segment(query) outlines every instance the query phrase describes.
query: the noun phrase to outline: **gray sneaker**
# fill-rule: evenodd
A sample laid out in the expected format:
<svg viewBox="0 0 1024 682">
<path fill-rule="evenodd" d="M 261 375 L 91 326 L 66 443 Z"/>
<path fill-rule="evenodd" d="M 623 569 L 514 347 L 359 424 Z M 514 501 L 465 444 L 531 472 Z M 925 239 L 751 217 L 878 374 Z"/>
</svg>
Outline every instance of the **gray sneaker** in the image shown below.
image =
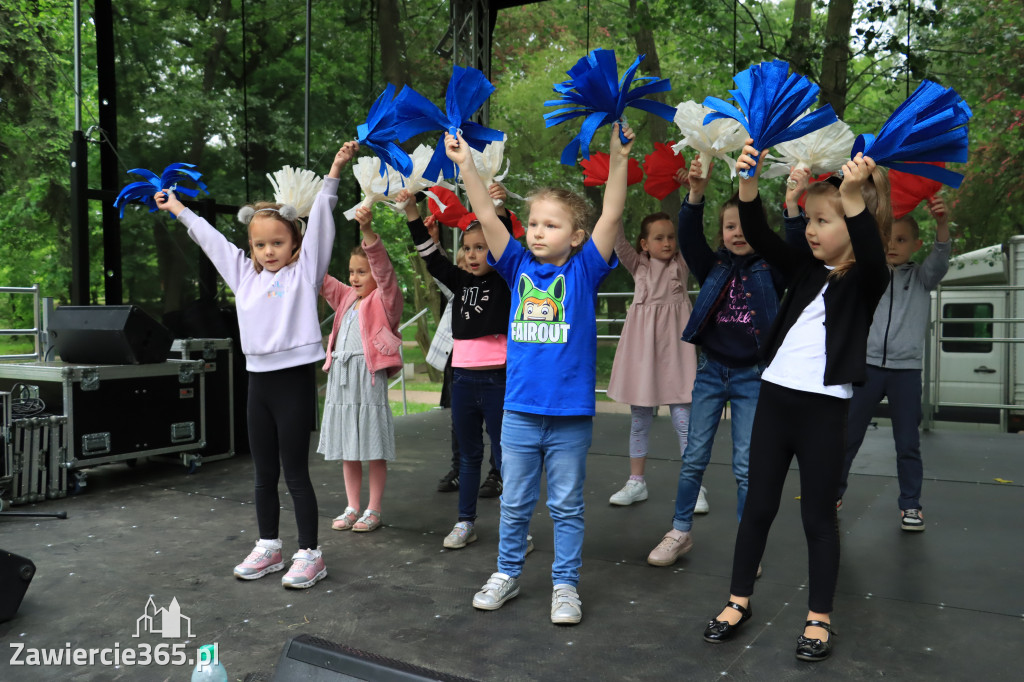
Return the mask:
<svg viewBox="0 0 1024 682">
<path fill-rule="evenodd" d="M 610 497 L 609 504 L 620 506 L 628 506 L 636 502 L 643 501 L 648 499 L 648 493 L 646 483 L 635 479 L 631 479 L 626 482 L 624 487 Z"/>
<path fill-rule="evenodd" d="M 576 587 L 568 584 L 558 584 L 553 587 L 551 614 L 551 622 L 555 624 L 577 624 L 581 621 L 582 615 L 581 599 L 578 594 Z"/>
<path fill-rule="evenodd" d="M 445 538 L 443 542 L 444 547 L 450 549 L 456 549 L 461 548 L 478 540 L 475 530 L 475 524 L 471 522 L 457 522 L 452 530 Z"/>
<path fill-rule="evenodd" d="M 497 610 L 507 601 L 519 595 L 519 580 L 504 573 L 497 572 L 492 574 L 480 591 L 475 594 L 472 603 L 475 608 L 483 610 Z"/>
</svg>

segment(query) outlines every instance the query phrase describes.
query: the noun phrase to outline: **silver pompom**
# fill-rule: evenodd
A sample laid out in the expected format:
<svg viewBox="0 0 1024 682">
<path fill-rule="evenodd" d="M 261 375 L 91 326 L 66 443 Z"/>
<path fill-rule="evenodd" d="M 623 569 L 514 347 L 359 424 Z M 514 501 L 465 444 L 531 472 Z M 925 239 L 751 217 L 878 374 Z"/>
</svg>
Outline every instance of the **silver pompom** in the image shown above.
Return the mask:
<svg viewBox="0 0 1024 682">
<path fill-rule="evenodd" d="M 237 214 L 237 218 L 240 223 L 247 225 L 250 223 L 254 215 L 255 211 L 252 206 L 247 205 L 240 208 Z"/>
<path fill-rule="evenodd" d="M 278 210 L 279 215 L 285 220 L 290 222 L 298 218 L 298 211 L 294 206 L 287 204 L 283 204 Z"/>
</svg>

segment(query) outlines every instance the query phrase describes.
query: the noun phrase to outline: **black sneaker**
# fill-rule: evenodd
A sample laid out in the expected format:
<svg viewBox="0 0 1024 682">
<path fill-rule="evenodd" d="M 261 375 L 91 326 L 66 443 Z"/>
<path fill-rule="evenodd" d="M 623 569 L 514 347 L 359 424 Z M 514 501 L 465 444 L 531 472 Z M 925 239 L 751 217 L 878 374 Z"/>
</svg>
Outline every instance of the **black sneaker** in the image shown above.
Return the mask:
<svg viewBox="0 0 1024 682">
<path fill-rule="evenodd" d="M 479 497 L 484 498 L 491 498 L 498 497 L 502 492 L 503 487 L 501 477 L 497 470 L 491 470 L 487 478 L 481 486 L 479 493 Z"/>
<path fill-rule="evenodd" d="M 454 492 L 459 490 L 459 472 L 455 470 L 450 470 L 445 476 L 440 479 L 437 488 L 437 492 Z"/>
<path fill-rule="evenodd" d="M 925 525 L 922 513 L 920 509 L 911 509 L 902 511 L 901 530 L 914 532 L 925 530 Z"/>
</svg>

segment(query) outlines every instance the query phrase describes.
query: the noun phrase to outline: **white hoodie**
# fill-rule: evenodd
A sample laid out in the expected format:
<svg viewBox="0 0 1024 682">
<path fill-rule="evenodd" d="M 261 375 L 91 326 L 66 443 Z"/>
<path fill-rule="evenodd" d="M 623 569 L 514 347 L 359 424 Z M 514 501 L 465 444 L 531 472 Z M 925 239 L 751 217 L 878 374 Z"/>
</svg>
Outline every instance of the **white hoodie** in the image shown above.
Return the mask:
<svg viewBox="0 0 1024 682">
<path fill-rule="evenodd" d="M 205 220 L 186 209 L 177 217 L 188 229 L 188 234 L 204 251 L 234 294 L 240 330 L 242 350 L 246 357 L 248 372 L 268 372 L 320 361 L 325 358 L 317 310 L 319 291 L 330 260 L 335 234 L 335 227 L 332 212 L 337 202 L 338 178 L 324 177 L 322 188 L 312 207 L 298 260 L 276 272 L 263 271 L 258 273 L 244 250 L 231 243 Z"/>
</svg>

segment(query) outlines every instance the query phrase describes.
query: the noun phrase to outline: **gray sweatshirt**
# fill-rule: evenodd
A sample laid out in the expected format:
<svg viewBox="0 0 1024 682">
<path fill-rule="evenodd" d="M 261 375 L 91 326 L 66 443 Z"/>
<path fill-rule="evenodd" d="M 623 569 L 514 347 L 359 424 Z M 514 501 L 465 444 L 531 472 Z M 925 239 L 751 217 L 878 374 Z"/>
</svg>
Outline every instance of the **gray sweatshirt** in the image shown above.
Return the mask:
<svg viewBox="0 0 1024 682">
<path fill-rule="evenodd" d="M 930 292 L 936 288 L 948 269 L 952 241 L 935 242 L 931 252 L 921 265 L 909 262 L 890 270 L 890 283 L 877 306 L 868 338 L 867 361 L 869 365 L 890 369 L 921 369 L 924 340 L 930 316 Z"/>
</svg>

